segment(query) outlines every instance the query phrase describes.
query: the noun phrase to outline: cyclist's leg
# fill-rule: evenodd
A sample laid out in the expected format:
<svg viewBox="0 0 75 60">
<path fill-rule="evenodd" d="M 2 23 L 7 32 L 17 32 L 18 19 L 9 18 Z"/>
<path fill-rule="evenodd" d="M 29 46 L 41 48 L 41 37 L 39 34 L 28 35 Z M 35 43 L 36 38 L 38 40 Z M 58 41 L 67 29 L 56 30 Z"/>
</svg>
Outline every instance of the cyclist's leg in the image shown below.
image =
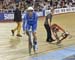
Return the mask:
<svg viewBox="0 0 75 60">
<path fill-rule="evenodd" d="M 37 38 L 36 33 L 37 25 L 36 24 L 32 26 L 32 30 L 33 38 L 33 43 L 34 51 L 38 50 L 37 49 Z"/>
<path fill-rule="evenodd" d="M 29 25 L 27 25 L 26 29 L 26 33 L 28 37 L 28 42 L 29 54 L 31 54 L 32 45 L 31 38 L 31 32 L 29 31 L 31 26 Z"/>
</svg>

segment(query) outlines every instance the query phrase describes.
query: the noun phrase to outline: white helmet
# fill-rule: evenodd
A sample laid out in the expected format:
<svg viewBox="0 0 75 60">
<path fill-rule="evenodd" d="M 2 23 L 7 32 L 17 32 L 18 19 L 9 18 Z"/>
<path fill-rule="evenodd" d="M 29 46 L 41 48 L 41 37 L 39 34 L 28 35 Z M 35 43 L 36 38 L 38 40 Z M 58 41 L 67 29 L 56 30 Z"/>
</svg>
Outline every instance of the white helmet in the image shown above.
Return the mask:
<svg viewBox="0 0 75 60">
<path fill-rule="evenodd" d="M 28 7 L 27 11 L 28 10 L 29 11 L 30 10 L 34 10 L 33 7 Z"/>
</svg>

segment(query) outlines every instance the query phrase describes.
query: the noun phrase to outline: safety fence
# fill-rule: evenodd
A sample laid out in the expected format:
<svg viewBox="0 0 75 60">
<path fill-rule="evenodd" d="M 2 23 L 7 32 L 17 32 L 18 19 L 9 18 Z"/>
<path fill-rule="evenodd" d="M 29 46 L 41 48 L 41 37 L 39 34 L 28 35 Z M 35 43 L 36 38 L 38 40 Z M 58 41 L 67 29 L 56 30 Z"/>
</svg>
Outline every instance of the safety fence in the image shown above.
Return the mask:
<svg viewBox="0 0 75 60">
<path fill-rule="evenodd" d="M 11 20 L 15 19 L 14 18 L 14 13 L 12 12 L 0 12 L 0 21 Z M 75 7 L 71 7 L 67 8 L 59 8 L 54 10 L 54 14 L 60 14 L 64 13 L 75 12 Z M 50 10 L 45 10 L 37 12 L 38 16 L 40 17 L 41 16 L 45 16 L 50 13 Z M 26 12 L 22 13 L 22 19 L 24 17 L 25 13 Z"/>
</svg>

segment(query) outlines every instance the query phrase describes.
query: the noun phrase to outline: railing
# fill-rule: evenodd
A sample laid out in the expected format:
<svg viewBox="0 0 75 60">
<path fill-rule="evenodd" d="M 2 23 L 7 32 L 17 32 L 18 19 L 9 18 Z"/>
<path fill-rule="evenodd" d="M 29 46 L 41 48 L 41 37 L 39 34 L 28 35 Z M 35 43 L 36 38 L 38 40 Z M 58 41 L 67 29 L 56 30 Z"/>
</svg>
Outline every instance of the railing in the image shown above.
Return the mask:
<svg viewBox="0 0 75 60">
<path fill-rule="evenodd" d="M 6 10 L 0 10 L 1 11 L 0 14 L 0 21 L 3 20 L 13 20 L 14 18 L 14 16 L 13 9 L 8 9 L 10 10 L 4 9 Z M 59 8 L 54 10 L 54 14 L 60 14 L 64 13 L 75 12 L 75 7 L 72 7 L 68 8 Z M 37 12 L 38 16 L 45 16 L 50 13 L 50 10 L 43 10 L 45 11 L 41 11 Z M 24 17 L 25 13 L 23 13 L 22 15 L 22 19 Z"/>
<path fill-rule="evenodd" d="M 0 13 L 13 13 L 13 9 L 0 9 Z"/>
</svg>

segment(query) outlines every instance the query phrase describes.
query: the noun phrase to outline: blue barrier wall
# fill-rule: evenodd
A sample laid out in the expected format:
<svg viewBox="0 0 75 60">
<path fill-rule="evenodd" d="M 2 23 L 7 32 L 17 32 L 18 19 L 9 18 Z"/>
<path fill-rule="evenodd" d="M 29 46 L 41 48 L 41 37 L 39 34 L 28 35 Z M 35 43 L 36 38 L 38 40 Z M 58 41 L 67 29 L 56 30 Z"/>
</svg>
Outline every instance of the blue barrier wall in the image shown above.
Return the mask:
<svg viewBox="0 0 75 60">
<path fill-rule="evenodd" d="M 4 20 L 4 13 L 0 13 L 0 21 L 3 20 Z"/>
<path fill-rule="evenodd" d="M 54 10 L 54 14 L 60 14 L 64 13 L 75 12 L 75 7 L 72 7 L 68 8 L 59 8 Z M 13 20 L 14 18 L 14 13 L 0 13 L 0 21 L 3 20 Z M 50 10 L 45 10 L 37 12 L 36 12 L 38 16 L 45 16 L 50 13 Z M 25 13 L 23 13 L 22 15 L 22 19 L 24 17 Z"/>
</svg>

